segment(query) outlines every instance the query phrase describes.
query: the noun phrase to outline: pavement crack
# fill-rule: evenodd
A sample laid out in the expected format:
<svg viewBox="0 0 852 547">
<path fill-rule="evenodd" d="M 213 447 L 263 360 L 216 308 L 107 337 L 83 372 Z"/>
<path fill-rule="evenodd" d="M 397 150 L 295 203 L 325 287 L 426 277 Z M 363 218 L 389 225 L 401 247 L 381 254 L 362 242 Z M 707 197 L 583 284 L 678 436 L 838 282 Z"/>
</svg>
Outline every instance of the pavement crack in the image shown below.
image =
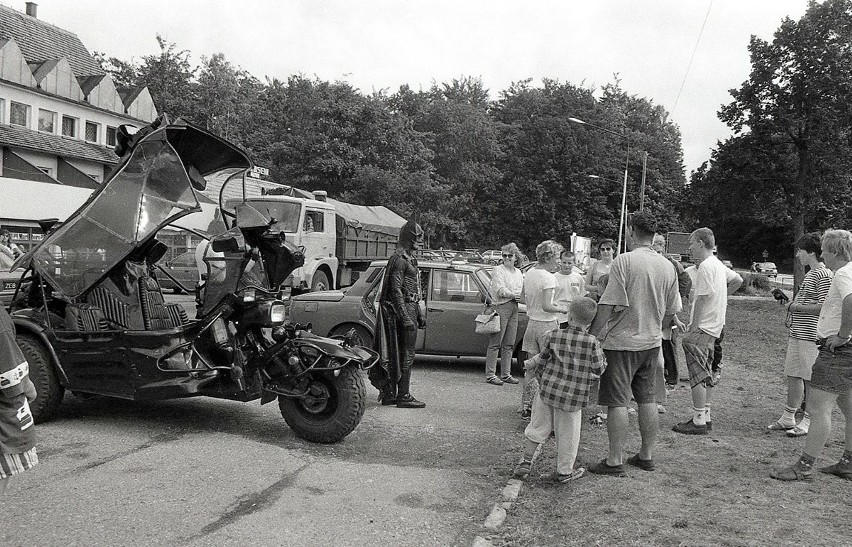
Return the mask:
<svg viewBox="0 0 852 547">
<path fill-rule="evenodd" d="M 154 436 L 148 441 L 112 455 L 96 460 L 81 467 L 80 470 L 90 470 L 140 451 L 162 443 L 175 441 L 182 437 L 182 434 L 176 433 L 163 433 Z"/>
<path fill-rule="evenodd" d="M 239 498 L 215 521 L 205 526 L 196 534 L 182 540 L 182 543 L 187 544 L 205 537 L 253 513 L 264 510 L 274 505 L 285 490 L 293 486 L 298 476 L 309 464 L 305 464 L 294 471 L 286 474 L 280 479 L 261 491 L 249 493 Z"/>
</svg>

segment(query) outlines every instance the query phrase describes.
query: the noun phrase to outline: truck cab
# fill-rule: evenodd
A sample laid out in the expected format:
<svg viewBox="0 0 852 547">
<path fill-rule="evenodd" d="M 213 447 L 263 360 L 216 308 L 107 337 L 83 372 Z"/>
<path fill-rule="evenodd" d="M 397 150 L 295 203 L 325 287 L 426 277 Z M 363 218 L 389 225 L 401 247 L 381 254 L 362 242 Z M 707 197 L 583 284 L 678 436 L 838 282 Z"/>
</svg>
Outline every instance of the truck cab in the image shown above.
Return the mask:
<svg viewBox="0 0 852 547">
<path fill-rule="evenodd" d="M 268 217 L 278 222 L 288 241 L 303 249 L 305 260 L 304 266 L 296 269 L 287 283 L 294 288 L 309 288 L 313 290 L 327 290 L 337 286 L 337 275 L 339 263 L 336 253 L 336 212 L 333 205 L 324 200 L 280 195 L 264 195 L 248 198 L 252 206 Z M 324 193 L 316 197 L 324 198 Z"/>
</svg>

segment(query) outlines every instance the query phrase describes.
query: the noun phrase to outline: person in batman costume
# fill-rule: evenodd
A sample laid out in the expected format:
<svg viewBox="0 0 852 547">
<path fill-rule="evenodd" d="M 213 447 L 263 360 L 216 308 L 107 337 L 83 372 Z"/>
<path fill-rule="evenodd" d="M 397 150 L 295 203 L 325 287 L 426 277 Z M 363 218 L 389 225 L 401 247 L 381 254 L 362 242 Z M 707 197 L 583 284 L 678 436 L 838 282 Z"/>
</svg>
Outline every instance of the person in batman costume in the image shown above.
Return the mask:
<svg viewBox="0 0 852 547">
<path fill-rule="evenodd" d="M 369 370 L 369 376 L 372 383 L 380 392 L 379 399 L 382 405 L 395 405 L 400 408 L 423 408 L 426 404 L 414 398 L 410 392 L 411 370 L 415 355 L 414 351 L 418 328 L 425 328 L 425 319 L 420 308 L 421 294 L 417 261 L 412 252 L 423 247 L 423 230 L 413 219 L 402 227 L 396 252 L 388 261 L 384 274 L 382 289 L 378 297 L 379 304 L 374 344 L 381 357 L 380 362 Z"/>
</svg>

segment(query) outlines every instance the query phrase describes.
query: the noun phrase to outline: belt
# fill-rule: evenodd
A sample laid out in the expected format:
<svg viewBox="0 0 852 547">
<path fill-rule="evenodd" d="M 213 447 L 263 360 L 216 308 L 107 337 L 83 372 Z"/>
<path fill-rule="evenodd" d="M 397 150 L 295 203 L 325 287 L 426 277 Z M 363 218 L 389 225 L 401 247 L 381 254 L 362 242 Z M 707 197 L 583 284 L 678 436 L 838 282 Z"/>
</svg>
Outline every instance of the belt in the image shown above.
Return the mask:
<svg viewBox="0 0 852 547">
<path fill-rule="evenodd" d="M 417 298 L 405 297 L 404 300 L 405 303 L 415 303 L 419 302 L 419 299 Z"/>
</svg>

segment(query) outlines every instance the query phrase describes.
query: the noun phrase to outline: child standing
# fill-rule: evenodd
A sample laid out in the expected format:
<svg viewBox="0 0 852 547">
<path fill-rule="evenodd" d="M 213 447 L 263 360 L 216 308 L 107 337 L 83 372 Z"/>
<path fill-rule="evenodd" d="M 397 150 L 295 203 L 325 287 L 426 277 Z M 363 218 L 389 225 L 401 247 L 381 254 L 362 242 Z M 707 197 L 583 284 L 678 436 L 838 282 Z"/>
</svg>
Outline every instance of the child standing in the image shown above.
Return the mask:
<svg viewBox="0 0 852 547">
<path fill-rule="evenodd" d="M 575 271 L 575 254 L 569 250 L 563 250 L 560 257 L 559 270 L 554 274 L 557 281 L 557 289 L 555 295 L 554 302 L 558 305 L 564 306 L 567 311 L 558 318 L 560 328 L 566 328 L 568 321 L 568 308 L 573 300 L 582 297 L 585 293 L 585 281 L 582 275 Z"/>
<path fill-rule="evenodd" d="M 579 443 L 582 415 L 582 409 L 588 404 L 590 388 L 593 378 L 600 375 L 606 367 L 604 354 L 598 339 L 586 332 L 596 313 L 596 304 L 591 298 L 583 297 L 573 301 L 570 308 L 568 326 L 548 334 L 542 352 L 528 360 L 524 365 L 534 369 L 540 383 L 540 396 L 534 399 L 530 424 L 525 429 L 526 441 L 523 458 L 515 467 L 514 477 L 525 478 L 529 475 L 535 450 L 554 432 L 557 446 L 557 466 L 555 478 L 562 483 L 582 477 L 586 469 L 582 468 L 574 469 Z"/>
</svg>

